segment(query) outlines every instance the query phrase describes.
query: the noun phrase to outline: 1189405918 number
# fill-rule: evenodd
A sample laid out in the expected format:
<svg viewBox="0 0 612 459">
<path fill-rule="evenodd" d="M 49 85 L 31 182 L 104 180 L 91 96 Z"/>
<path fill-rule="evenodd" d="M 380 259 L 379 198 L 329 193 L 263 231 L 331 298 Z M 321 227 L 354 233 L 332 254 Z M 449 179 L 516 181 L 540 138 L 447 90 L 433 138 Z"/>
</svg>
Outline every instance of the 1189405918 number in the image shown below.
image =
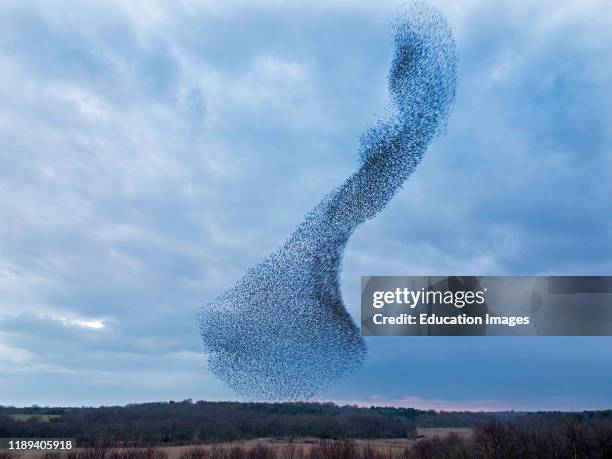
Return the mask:
<svg viewBox="0 0 612 459">
<path fill-rule="evenodd" d="M 47 438 L 35 439 L 37 438 L 2 438 L 0 441 L 0 449 L 16 451 L 39 450 L 71 450 L 76 447 L 76 443 L 75 439 L 55 438 L 51 439 Z"/>
</svg>

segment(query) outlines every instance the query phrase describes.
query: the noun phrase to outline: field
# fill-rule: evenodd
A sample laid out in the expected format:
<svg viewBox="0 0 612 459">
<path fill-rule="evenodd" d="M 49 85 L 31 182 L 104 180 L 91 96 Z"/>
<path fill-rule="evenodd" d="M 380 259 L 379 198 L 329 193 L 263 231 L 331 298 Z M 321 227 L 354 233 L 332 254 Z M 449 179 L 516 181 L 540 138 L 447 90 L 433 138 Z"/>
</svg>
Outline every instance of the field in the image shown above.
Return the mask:
<svg viewBox="0 0 612 459">
<path fill-rule="evenodd" d="M 49 422 L 50 419 L 59 417 L 59 415 L 39 414 L 21 413 L 23 414 L 13 414 L 8 416 L 17 421 L 26 422 L 32 418 L 44 422 Z"/>
<path fill-rule="evenodd" d="M 213 445 L 190 445 L 159 447 L 158 449 L 168 455 L 168 459 L 179 459 L 195 447 L 210 451 L 220 448 L 230 449 L 237 447 L 246 450 L 252 450 L 258 446 L 269 448 L 281 456 L 289 447 L 307 453 L 320 445 L 321 440 L 304 438 L 291 441 L 265 438 L 260 439 L 218 443 Z M 381 439 L 355 440 L 351 442 L 358 448 L 370 447 L 380 453 L 403 453 L 405 449 L 411 448 L 418 440 L 403 438 L 395 439 Z M 431 439 L 435 437 L 446 438 L 452 434 L 465 438 L 473 436 L 473 429 L 469 428 L 417 428 L 419 437 L 423 439 Z"/>
<path fill-rule="evenodd" d="M 290 440 L 267 438 L 209 444 L 161 446 L 137 449 L 127 448 L 78 448 L 75 454 L 70 454 L 70 459 L 238 459 L 285 459 L 307 459 L 348 458 L 387 459 L 410 457 L 406 452 L 413 449 L 416 443 L 435 438 L 443 439 L 453 435 L 470 439 L 473 435 L 473 430 L 469 428 L 418 428 L 419 439 L 398 438 L 394 439 L 377 439 L 342 441 L 324 441 L 313 438 L 302 438 Z M 25 453 L 0 456 L 1 459 L 42 459 L 57 459 L 66 458 L 68 454 L 50 453 L 39 451 L 30 451 Z"/>
<path fill-rule="evenodd" d="M 406 408 L 340 406 L 330 403 L 257 403 L 190 401 L 164 402 L 95 408 L 29 407 L 0 407 L 0 438 L 76 438 L 78 449 L 62 453 L 41 451 L 22 455 L 39 459 L 346 459 L 453 458 L 512 459 L 516 457 L 531 457 L 556 459 L 581 457 L 588 458 L 612 458 L 612 411 L 558 412 L 446 412 L 424 411 Z M 14 454 L 0 453 L 0 459 L 17 459 Z"/>
<path fill-rule="evenodd" d="M 454 434 L 462 438 L 470 438 L 474 433 L 474 429 L 467 427 L 434 427 L 430 428 L 417 428 L 417 433 L 419 438 L 425 438 L 429 439 L 437 437 L 441 438 L 445 438 L 452 434 Z"/>
</svg>

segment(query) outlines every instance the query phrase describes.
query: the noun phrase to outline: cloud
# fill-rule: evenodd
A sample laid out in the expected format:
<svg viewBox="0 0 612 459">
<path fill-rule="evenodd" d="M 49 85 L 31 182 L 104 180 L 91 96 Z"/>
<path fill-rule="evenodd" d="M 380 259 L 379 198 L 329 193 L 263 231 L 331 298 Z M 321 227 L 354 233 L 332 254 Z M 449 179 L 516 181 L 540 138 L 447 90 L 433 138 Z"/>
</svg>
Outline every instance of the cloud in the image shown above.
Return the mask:
<svg viewBox="0 0 612 459">
<path fill-rule="evenodd" d="M 106 327 L 106 324 L 101 320 L 94 320 L 72 319 L 60 319 L 66 324 L 75 326 L 88 329 L 96 330 L 100 330 Z"/>
<path fill-rule="evenodd" d="M 234 396 L 207 375 L 194 320 L 197 307 L 217 295 L 284 240 L 306 211 L 355 168 L 359 134 L 387 109 L 386 76 L 391 48 L 389 22 L 395 5 L 372 1 L 288 2 L 271 0 L 258 2 L 81 2 L 3 2 L 0 8 L 0 135 L 3 140 L 0 155 L 0 353 L 0 388 L 8 402 L 81 404 L 150 399 L 229 398 Z M 445 136 L 435 144 L 405 188 L 382 215 L 359 230 L 347 249 L 343 274 L 343 292 L 351 313 L 358 320 L 360 274 L 609 274 L 612 264 L 608 251 L 612 225 L 610 132 L 612 11 L 605 0 L 529 3 L 443 0 L 436 2 L 452 22 L 461 55 L 458 99 Z M 612 377 L 608 344 L 596 339 L 580 341 L 584 353 L 572 352 L 576 342 L 569 337 L 530 355 L 529 341 L 500 341 L 482 350 L 482 342 L 465 340 L 393 341 L 395 347 L 370 339 L 371 358 L 363 371 L 329 395 L 339 399 L 366 399 L 380 374 L 393 379 L 380 390 L 387 400 L 402 400 L 405 394 L 420 394 L 425 403 L 450 400 L 448 386 L 439 377 L 452 362 L 459 348 L 470 373 L 462 376 L 460 400 L 520 405 L 520 390 L 504 399 L 500 394 L 505 383 L 488 374 L 486 365 L 508 360 L 515 374 L 498 370 L 536 396 L 574 395 L 585 406 L 610 404 L 609 394 L 597 382 Z M 538 383 L 565 376 L 560 368 L 581 369 L 586 385 L 571 377 L 560 388 Z M 36 383 L 42 375 L 50 375 L 44 391 Z M 384 358 L 393 351 L 402 363 Z"/>
</svg>

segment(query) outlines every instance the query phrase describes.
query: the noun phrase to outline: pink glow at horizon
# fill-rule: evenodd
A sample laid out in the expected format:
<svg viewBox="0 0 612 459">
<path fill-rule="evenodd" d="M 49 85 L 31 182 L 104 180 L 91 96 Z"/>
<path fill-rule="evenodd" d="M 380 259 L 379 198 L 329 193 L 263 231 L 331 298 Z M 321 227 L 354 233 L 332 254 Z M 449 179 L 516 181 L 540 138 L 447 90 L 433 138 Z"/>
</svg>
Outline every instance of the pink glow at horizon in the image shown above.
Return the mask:
<svg viewBox="0 0 612 459">
<path fill-rule="evenodd" d="M 372 394 L 367 399 L 357 400 L 325 400 L 321 399 L 312 401 L 327 402 L 331 402 L 341 405 L 354 405 L 362 407 L 379 406 L 385 406 L 407 408 L 413 408 L 422 410 L 449 411 L 465 411 L 478 412 L 483 411 L 487 412 L 506 411 L 571 411 L 571 408 L 556 406 L 543 406 L 513 405 L 507 402 L 496 400 L 458 400 L 430 399 L 413 395 L 409 395 L 397 398 L 389 398 L 376 394 Z"/>
</svg>

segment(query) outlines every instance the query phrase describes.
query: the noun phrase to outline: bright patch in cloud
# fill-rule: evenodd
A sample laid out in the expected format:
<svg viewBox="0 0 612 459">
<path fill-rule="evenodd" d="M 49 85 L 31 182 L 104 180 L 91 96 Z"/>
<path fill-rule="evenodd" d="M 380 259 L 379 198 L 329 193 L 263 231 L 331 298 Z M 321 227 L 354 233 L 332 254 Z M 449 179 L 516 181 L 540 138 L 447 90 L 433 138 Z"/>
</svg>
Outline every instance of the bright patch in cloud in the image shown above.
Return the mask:
<svg viewBox="0 0 612 459">
<path fill-rule="evenodd" d="M 70 319 L 62 318 L 61 320 L 65 325 L 94 330 L 100 330 L 106 328 L 106 324 L 102 320 L 92 319 L 87 320 L 79 319 Z"/>
</svg>

